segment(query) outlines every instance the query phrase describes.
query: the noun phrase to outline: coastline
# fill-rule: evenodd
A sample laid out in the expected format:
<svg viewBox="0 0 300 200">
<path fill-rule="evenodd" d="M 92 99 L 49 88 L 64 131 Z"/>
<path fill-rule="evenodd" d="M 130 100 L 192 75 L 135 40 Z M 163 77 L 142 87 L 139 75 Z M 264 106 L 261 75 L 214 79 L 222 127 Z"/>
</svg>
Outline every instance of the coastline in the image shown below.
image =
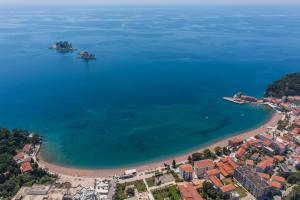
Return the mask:
<svg viewBox="0 0 300 200">
<path fill-rule="evenodd" d="M 233 135 L 226 138 L 223 138 L 210 144 L 207 144 L 199 148 L 177 156 L 172 156 L 169 158 L 164 159 L 143 164 L 134 165 L 130 167 L 126 167 L 102 169 L 88 169 L 67 167 L 47 162 L 44 160 L 39 152 L 37 156 L 38 160 L 39 167 L 45 168 L 49 170 L 49 172 L 54 173 L 58 175 L 63 175 L 77 177 L 104 177 L 108 178 L 114 175 L 118 175 L 123 174 L 125 170 L 134 168 L 140 171 L 146 170 L 150 170 L 154 169 L 158 167 L 162 167 L 164 163 L 172 164 L 170 163 L 174 160 L 178 162 L 186 161 L 189 155 L 195 152 L 203 151 L 203 150 L 208 148 L 212 150 L 217 146 L 223 147 L 228 145 L 228 141 L 233 138 L 238 136 L 246 139 L 267 131 L 268 127 L 276 125 L 278 121 L 282 118 L 282 114 L 275 112 L 270 118 L 270 119 L 263 124 L 256 128 L 252 130 Z"/>
</svg>

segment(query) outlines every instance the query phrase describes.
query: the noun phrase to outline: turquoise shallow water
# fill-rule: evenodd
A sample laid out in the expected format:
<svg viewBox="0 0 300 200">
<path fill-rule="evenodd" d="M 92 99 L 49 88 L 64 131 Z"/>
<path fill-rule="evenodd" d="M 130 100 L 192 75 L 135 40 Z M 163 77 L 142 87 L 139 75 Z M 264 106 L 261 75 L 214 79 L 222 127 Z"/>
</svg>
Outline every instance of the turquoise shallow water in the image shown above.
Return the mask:
<svg viewBox="0 0 300 200">
<path fill-rule="evenodd" d="M 263 123 L 271 116 L 271 112 L 265 108 L 246 105 L 236 105 L 223 101 L 222 97 L 241 91 L 251 95 L 262 96 L 265 88 L 272 81 L 287 73 L 299 70 L 300 30 L 300 7 L 222 7 L 100 7 L 96 8 L 82 7 L 59 8 L 55 7 L 0 8 L 0 124 L 10 128 L 18 127 L 28 129 L 44 136 L 43 155 L 49 161 L 68 166 L 95 168 L 103 168 L 128 165 L 152 161 L 181 153 L 230 135 L 251 129 Z M 76 59 L 76 54 L 60 54 L 47 49 L 49 45 L 60 40 L 70 40 L 75 47 L 95 53 L 98 60 L 89 63 Z"/>
</svg>

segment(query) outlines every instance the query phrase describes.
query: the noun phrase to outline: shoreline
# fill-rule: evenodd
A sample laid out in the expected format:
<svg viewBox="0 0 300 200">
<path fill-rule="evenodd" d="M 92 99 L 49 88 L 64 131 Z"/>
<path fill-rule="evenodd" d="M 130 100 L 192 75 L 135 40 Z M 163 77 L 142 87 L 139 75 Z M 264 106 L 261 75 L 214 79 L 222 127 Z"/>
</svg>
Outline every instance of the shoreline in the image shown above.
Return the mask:
<svg viewBox="0 0 300 200">
<path fill-rule="evenodd" d="M 224 147 L 228 145 L 229 140 L 238 136 L 246 139 L 267 131 L 268 127 L 276 125 L 278 121 L 282 118 L 282 114 L 275 112 L 265 123 L 254 129 L 227 137 L 227 138 L 220 139 L 210 144 L 203 145 L 203 146 L 194 150 L 181 154 L 177 156 L 171 156 L 168 158 L 147 163 L 143 164 L 138 164 L 128 167 L 113 168 L 101 169 L 91 169 L 77 168 L 67 167 L 51 163 L 44 161 L 39 151 L 37 157 L 39 161 L 38 162 L 39 166 L 47 169 L 52 173 L 59 175 L 71 176 L 76 177 L 103 177 L 108 178 L 114 175 L 119 175 L 123 174 L 125 170 L 131 169 L 135 169 L 139 171 L 150 170 L 160 167 L 165 163 L 171 164 L 172 161 L 175 160 L 178 162 L 186 161 L 189 155 L 196 152 L 202 151 L 207 148 L 213 151 L 216 146 Z"/>
</svg>

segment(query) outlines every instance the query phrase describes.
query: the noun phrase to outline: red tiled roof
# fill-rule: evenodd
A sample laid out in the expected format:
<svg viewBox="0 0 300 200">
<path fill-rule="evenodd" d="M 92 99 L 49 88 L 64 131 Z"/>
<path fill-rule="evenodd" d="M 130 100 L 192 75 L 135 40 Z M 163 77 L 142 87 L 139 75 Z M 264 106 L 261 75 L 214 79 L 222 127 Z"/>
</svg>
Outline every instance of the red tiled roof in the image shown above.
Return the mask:
<svg viewBox="0 0 300 200">
<path fill-rule="evenodd" d="M 26 152 L 30 151 L 32 145 L 30 144 L 25 144 L 23 148 L 23 151 Z"/>
<path fill-rule="evenodd" d="M 220 161 L 216 163 L 216 166 L 219 167 L 223 166 L 224 163 Z"/>
<path fill-rule="evenodd" d="M 226 164 L 222 167 L 226 172 L 230 174 L 233 173 L 234 169 L 233 170 L 232 166 L 227 163 L 228 164 Z"/>
<path fill-rule="evenodd" d="M 274 164 L 273 163 L 267 160 L 264 160 L 262 161 L 257 164 L 258 167 L 262 169 L 267 169 L 265 168 L 270 167 Z"/>
<path fill-rule="evenodd" d="M 223 186 L 222 185 L 221 190 L 223 193 L 230 192 L 236 189 L 236 187 L 232 184 L 230 184 L 228 185 Z"/>
<path fill-rule="evenodd" d="M 191 184 L 180 184 L 178 187 L 179 190 L 181 195 L 182 195 L 183 199 L 188 200 L 203 200 L 203 199 L 197 191 Z"/>
<path fill-rule="evenodd" d="M 230 164 L 233 169 L 235 169 L 239 166 L 231 159 L 229 159 L 228 162 Z"/>
<path fill-rule="evenodd" d="M 21 169 L 22 173 L 24 173 L 32 171 L 32 168 L 30 162 L 25 162 L 21 165 Z"/>
<path fill-rule="evenodd" d="M 247 141 L 247 144 L 250 146 L 257 144 L 259 142 L 255 139 L 250 139 L 252 140 Z"/>
<path fill-rule="evenodd" d="M 254 165 L 254 161 L 252 160 L 246 160 L 246 165 L 254 166 L 252 165 Z"/>
<path fill-rule="evenodd" d="M 241 158 L 245 153 L 246 152 L 245 148 L 241 147 L 236 151 L 236 153 L 235 154 L 237 158 Z"/>
<path fill-rule="evenodd" d="M 187 172 L 193 172 L 193 169 L 191 165 L 189 164 L 184 164 L 186 165 L 181 165 L 180 168 L 182 171 Z"/>
<path fill-rule="evenodd" d="M 264 140 L 263 143 L 265 146 L 270 146 L 271 145 L 271 141 L 267 139 L 268 140 Z"/>
<path fill-rule="evenodd" d="M 24 162 L 31 162 L 32 158 L 30 157 L 28 157 L 24 159 Z"/>
<path fill-rule="evenodd" d="M 206 173 L 208 176 L 211 176 L 219 174 L 221 172 L 219 170 L 215 168 L 216 169 L 207 170 Z"/>
<path fill-rule="evenodd" d="M 21 159 L 25 158 L 24 157 L 24 153 L 22 152 L 18 152 L 16 156 L 16 158 Z"/>
<path fill-rule="evenodd" d="M 229 140 L 229 143 L 232 144 L 237 144 L 243 142 L 243 138 L 239 136 L 238 136 L 236 137 L 235 137 Z"/>
<path fill-rule="evenodd" d="M 278 161 L 283 161 L 284 159 L 284 157 L 279 155 L 277 155 L 273 157 Z"/>
<path fill-rule="evenodd" d="M 211 176 L 209 177 L 212 183 L 217 187 L 221 188 L 223 185 L 219 179 L 215 176 Z"/>
<path fill-rule="evenodd" d="M 273 181 L 271 181 L 267 183 L 272 187 L 280 189 L 281 188 L 281 184 L 277 182 Z"/>
<path fill-rule="evenodd" d="M 291 133 L 296 135 L 299 134 L 300 134 L 300 128 L 294 128 L 291 132 Z"/>
<path fill-rule="evenodd" d="M 213 161 L 209 159 L 205 159 L 207 160 L 204 160 L 196 162 L 196 167 L 198 168 L 202 168 L 213 167 L 214 165 Z"/>
<path fill-rule="evenodd" d="M 269 162 L 273 162 L 273 158 L 269 156 L 265 155 L 267 156 L 263 156 L 265 157 L 263 158 Z"/>
<path fill-rule="evenodd" d="M 265 173 L 258 173 L 260 172 L 256 173 L 262 178 L 267 179 L 265 180 L 269 180 L 270 179 L 270 175 Z"/>
<path fill-rule="evenodd" d="M 280 183 L 284 183 L 285 182 L 285 178 L 279 176 L 273 175 L 271 178 L 272 181 L 275 181 Z"/>
<path fill-rule="evenodd" d="M 226 170 L 225 171 L 223 167 L 220 168 L 220 173 L 225 177 L 229 176 L 229 174 Z"/>
<path fill-rule="evenodd" d="M 225 162 L 229 162 L 227 161 L 231 158 L 227 156 L 228 157 L 223 157 L 222 156 L 221 161 L 225 163 Z"/>
</svg>

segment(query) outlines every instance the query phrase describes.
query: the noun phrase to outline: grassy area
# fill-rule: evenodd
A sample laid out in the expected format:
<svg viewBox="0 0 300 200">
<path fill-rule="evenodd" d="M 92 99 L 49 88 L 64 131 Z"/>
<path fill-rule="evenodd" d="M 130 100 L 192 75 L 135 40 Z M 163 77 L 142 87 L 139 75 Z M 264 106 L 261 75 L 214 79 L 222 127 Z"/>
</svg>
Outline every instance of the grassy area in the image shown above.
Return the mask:
<svg viewBox="0 0 300 200">
<path fill-rule="evenodd" d="M 138 191 L 139 193 L 144 192 L 148 191 L 147 190 L 146 186 L 143 181 L 144 180 L 139 180 L 132 182 L 126 184 L 131 185 L 133 184 Z"/>
<path fill-rule="evenodd" d="M 146 181 L 149 187 L 151 187 L 155 186 L 155 177 L 149 177 L 151 178 L 147 178 Z"/>
<path fill-rule="evenodd" d="M 134 185 L 134 186 L 138 191 L 139 193 L 144 192 L 148 191 L 147 190 L 146 186 L 143 181 L 144 180 L 136 180 L 138 181 L 128 182 L 130 183 L 117 184 L 116 190 L 114 198 L 116 200 L 120 200 L 128 198 L 128 195 L 127 195 L 125 190 L 127 186 L 129 186 Z"/>
<path fill-rule="evenodd" d="M 171 200 L 181 200 L 180 194 L 179 193 L 176 187 L 177 186 L 172 186 L 162 189 L 154 191 L 153 192 L 153 193 L 155 200 L 164 200 L 165 198 L 169 198 Z"/>
<path fill-rule="evenodd" d="M 237 192 L 240 196 L 240 198 L 246 197 L 247 195 L 247 191 L 241 187 L 238 187 L 236 190 Z"/>
</svg>

